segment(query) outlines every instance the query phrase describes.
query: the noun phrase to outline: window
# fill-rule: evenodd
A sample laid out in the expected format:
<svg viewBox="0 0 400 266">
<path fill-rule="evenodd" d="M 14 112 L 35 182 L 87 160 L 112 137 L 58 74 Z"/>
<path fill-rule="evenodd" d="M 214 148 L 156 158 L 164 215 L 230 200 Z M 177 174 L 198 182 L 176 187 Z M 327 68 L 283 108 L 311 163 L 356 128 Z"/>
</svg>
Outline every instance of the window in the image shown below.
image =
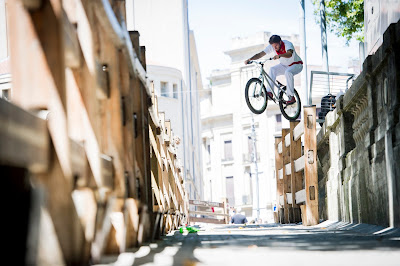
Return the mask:
<svg viewBox="0 0 400 266">
<path fill-rule="evenodd" d="M 232 147 L 232 140 L 227 140 L 225 141 L 224 142 L 224 161 L 229 161 L 233 160 Z"/>
<path fill-rule="evenodd" d="M 178 88 L 177 84 L 173 84 L 173 98 L 177 99 L 178 97 Z"/>
<path fill-rule="evenodd" d="M 280 114 L 276 114 L 276 122 L 278 123 L 282 122 L 282 115 Z"/>
<path fill-rule="evenodd" d="M 162 82 L 160 83 L 161 91 L 161 96 L 167 97 L 169 96 L 168 93 L 169 95 L 168 90 L 168 83 L 166 82 Z"/>
<path fill-rule="evenodd" d="M 233 176 L 229 176 L 227 177 L 226 178 L 226 197 L 230 206 L 234 206 L 235 204 L 234 186 L 234 181 Z"/>
<path fill-rule="evenodd" d="M 276 114 L 275 116 L 276 122 L 275 127 L 275 131 L 281 131 L 282 129 L 282 115 L 280 114 Z"/>
</svg>

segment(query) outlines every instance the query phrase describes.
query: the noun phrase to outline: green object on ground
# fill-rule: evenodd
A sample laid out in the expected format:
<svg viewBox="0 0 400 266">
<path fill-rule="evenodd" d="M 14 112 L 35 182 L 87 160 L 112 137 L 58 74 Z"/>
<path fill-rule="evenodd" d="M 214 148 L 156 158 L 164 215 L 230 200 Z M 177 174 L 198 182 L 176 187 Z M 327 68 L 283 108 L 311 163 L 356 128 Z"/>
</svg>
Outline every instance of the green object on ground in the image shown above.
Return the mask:
<svg viewBox="0 0 400 266">
<path fill-rule="evenodd" d="M 190 227 L 191 226 L 187 226 L 186 229 L 189 233 L 195 233 L 199 231 L 199 229 Z"/>
<path fill-rule="evenodd" d="M 180 233 L 183 233 L 183 227 L 182 227 L 179 229 Z"/>
</svg>

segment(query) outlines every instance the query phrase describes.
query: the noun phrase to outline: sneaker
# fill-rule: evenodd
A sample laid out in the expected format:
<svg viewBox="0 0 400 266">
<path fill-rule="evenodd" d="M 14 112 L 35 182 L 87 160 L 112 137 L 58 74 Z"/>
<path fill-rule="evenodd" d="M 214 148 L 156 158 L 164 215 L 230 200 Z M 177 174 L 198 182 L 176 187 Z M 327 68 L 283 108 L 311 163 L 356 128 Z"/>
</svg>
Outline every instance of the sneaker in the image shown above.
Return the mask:
<svg viewBox="0 0 400 266">
<path fill-rule="evenodd" d="M 296 100 L 294 96 L 289 96 L 289 98 L 287 102 L 286 100 L 286 105 L 290 105 L 296 103 Z"/>
<path fill-rule="evenodd" d="M 273 99 L 273 96 L 272 92 L 267 92 L 268 97 L 271 99 Z"/>
</svg>

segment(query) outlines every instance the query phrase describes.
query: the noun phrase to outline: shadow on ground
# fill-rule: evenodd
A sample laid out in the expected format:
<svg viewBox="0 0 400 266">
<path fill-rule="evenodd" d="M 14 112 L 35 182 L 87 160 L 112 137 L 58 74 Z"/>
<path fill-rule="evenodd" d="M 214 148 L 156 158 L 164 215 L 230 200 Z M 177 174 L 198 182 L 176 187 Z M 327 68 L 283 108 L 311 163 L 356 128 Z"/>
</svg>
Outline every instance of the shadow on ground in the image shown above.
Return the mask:
<svg viewBox="0 0 400 266">
<path fill-rule="evenodd" d="M 212 226 L 207 225 L 201 226 L 199 233 L 186 233 L 182 234 L 178 231 L 162 238 L 161 240 L 135 251 L 130 251 L 135 253 L 135 259 L 132 265 L 141 265 L 149 263 L 157 264 L 161 260 L 170 260 L 170 265 L 196 265 L 199 260 L 195 255 L 195 249 L 200 250 L 204 249 L 229 250 L 233 252 L 239 252 L 249 248 L 264 248 L 271 250 L 324 251 L 354 251 L 385 250 L 400 251 L 400 229 L 394 228 L 385 228 L 377 226 L 361 224 L 352 224 L 340 222 L 323 223 L 317 226 L 309 227 L 293 224 L 289 225 L 273 224 L 253 225 L 234 225 Z"/>
</svg>

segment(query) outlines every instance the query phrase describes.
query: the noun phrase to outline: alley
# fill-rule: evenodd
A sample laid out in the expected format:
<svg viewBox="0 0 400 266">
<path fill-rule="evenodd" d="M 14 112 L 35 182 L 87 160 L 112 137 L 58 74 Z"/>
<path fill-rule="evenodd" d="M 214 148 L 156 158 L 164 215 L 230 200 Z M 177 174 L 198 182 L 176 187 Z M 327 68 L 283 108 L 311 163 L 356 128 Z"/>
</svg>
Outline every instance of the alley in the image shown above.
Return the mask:
<svg viewBox="0 0 400 266">
<path fill-rule="evenodd" d="M 300 265 L 400 265 L 400 230 L 380 227 L 372 225 L 325 221 L 315 226 L 308 227 L 294 224 L 282 225 L 274 224 L 254 225 L 201 225 L 197 233 L 180 233 L 179 230 L 172 232 L 159 241 L 145 245 L 140 248 L 121 254 L 117 257 L 105 257 L 102 265 L 254 265 L 287 265 L 291 264 Z"/>
</svg>

